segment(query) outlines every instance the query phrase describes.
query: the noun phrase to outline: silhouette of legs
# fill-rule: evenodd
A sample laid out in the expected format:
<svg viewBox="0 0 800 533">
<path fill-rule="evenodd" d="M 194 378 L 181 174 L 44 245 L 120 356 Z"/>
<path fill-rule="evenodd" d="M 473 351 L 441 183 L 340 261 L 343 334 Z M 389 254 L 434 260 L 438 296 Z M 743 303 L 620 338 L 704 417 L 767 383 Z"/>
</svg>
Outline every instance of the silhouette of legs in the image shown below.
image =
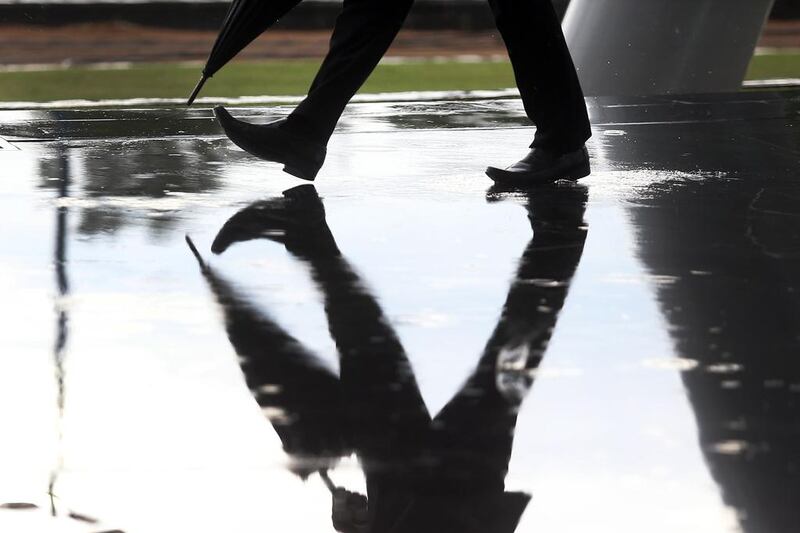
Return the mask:
<svg viewBox="0 0 800 533">
<path fill-rule="evenodd" d="M 557 16 L 550 0 L 489 0 L 499 31 L 505 42 L 527 115 L 537 127 L 530 154 L 507 169 L 489 167 L 486 172 L 495 182 L 510 184 L 550 182 L 559 179 L 580 179 L 590 173 L 589 155 L 583 144 L 591 135 L 587 111 L 577 75 Z M 284 164 L 284 171 L 302 179 L 314 180 L 326 157 L 328 141 L 345 107 L 372 72 L 395 38 L 410 10 L 414 0 L 344 0 L 343 8 L 334 28 L 329 51 L 312 83 L 307 96 L 286 119 L 263 125 L 250 124 L 236 119 L 222 107 L 215 108 L 214 112 L 226 134 L 235 144 L 256 157 Z"/>
<path fill-rule="evenodd" d="M 235 242 L 262 237 L 283 243 L 289 251 L 309 265 L 314 280 L 323 294 L 330 331 L 340 353 L 340 386 L 302 346 L 201 263 L 204 272 L 225 313 L 229 337 L 241 359 L 246 379 L 263 408 L 280 407 L 289 418 L 284 428 L 279 416 L 270 418 L 288 450 L 302 448 L 313 439 L 338 438 L 336 446 L 323 447 L 345 453 L 345 445 L 357 452 L 366 475 L 369 506 L 365 497 L 334 488 L 334 523 L 341 531 L 360 530 L 426 533 L 472 530 L 513 533 L 530 496 L 505 492 L 504 481 L 509 462 L 518 407 L 546 347 L 579 260 L 586 234 L 582 219 L 586 198 L 586 189 L 543 188 L 530 196 L 528 207 L 534 234 L 524 253 L 497 326 L 476 369 L 463 388 L 431 422 L 403 348 L 380 307 L 350 264 L 343 258 L 325 221 L 323 204 L 310 185 L 284 192 L 285 198 L 258 202 L 233 216 L 215 238 L 214 251 L 222 251 Z M 354 502 L 349 512 L 342 512 L 342 503 Z"/>
<path fill-rule="evenodd" d="M 533 146 L 560 153 L 578 150 L 591 135 L 583 94 L 555 11 L 550 0 L 489 0 L 497 25 L 506 45 L 527 115 L 538 126 Z M 413 4 L 413 0 L 346 0 L 332 36 L 330 49 L 304 100 L 288 118 L 287 127 L 324 144 L 330 137 L 346 105 L 366 80 L 394 40 Z"/>
</svg>

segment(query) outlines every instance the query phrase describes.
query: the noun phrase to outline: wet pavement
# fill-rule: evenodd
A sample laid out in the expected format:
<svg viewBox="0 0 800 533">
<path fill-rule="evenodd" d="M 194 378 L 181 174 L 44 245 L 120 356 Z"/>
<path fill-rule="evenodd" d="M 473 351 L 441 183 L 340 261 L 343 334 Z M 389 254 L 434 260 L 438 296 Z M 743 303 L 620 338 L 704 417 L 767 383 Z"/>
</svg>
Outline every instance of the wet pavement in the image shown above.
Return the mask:
<svg viewBox="0 0 800 533">
<path fill-rule="evenodd" d="M 281 172 L 279 166 L 251 159 L 224 139 L 209 110 L 143 109 L 60 111 L 0 111 L 0 282 L 3 332 L 0 343 L 0 531 L 153 532 L 335 531 L 373 531 L 790 533 L 800 528 L 800 92 L 591 100 L 593 174 L 584 181 L 523 191 L 493 190 L 482 169 L 519 159 L 532 136 L 516 99 L 352 105 L 330 145 L 328 160 L 312 188 Z M 238 116 L 266 119 L 263 109 L 238 109 Z"/>
</svg>

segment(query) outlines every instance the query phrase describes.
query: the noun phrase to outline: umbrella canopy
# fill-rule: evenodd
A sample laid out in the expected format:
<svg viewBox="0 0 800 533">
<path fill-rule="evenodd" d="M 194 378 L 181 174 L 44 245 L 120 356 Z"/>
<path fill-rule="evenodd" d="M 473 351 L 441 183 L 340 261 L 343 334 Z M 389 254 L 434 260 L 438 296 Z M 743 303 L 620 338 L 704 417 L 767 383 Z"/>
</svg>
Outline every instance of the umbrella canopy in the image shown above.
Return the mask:
<svg viewBox="0 0 800 533">
<path fill-rule="evenodd" d="M 252 41 L 297 5 L 302 0 L 233 0 L 226 15 L 221 28 L 202 73 L 201 79 L 195 87 L 187 102 L 187 106 L 191 105 L 207 79 L 211 77 Z"/>
</svg>

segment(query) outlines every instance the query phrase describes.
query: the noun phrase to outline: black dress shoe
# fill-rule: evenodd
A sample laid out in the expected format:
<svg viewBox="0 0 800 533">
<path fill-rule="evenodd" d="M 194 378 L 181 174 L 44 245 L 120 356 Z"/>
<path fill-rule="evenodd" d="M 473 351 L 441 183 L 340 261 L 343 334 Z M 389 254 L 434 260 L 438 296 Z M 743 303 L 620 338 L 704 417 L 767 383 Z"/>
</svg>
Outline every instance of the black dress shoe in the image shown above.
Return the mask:
<svg viewBox="0 0 800 533">
<path fill-rule="evenodd" d="M 232 244 L 262 238 L 283 244 L 288 251 L 302 258 L 321 257 L 340 254 L 338 248 L 325 220 L 325 209 L 313 185 L 302 185 L 283 192 L 284 196 L 256 202 L 233 215 L 222 227 L 213 241 L 211 249 L 214 254 L 224 253 Z"/>
<path fill-rule="evenodd" d="M 532 149 L 525 158 L 505 169 L 501 169 L 494 167 L 487 167 L 486 174 L 499 185 L 520 187 L 529 186 L 555 181 L 560 179 L 577 180 L 590 174 L 590 166 L 588 152 L 585 146 L 575 151 L 562 154 L 555 154 L 539 148 Z"/>
<path fill-rule="evenodd" d="M 309 181 L 314 180 L 326 157 L 326 146 L 286 129 L 286 119 L 266 124 L 260 125 L 244 122 L 234 118 L 222 105 L 214 108 L 214 114 L 230 140 L 245 151 L 259 158 L 284 164 L 284 171 L 292 175 Z"/>
</svg>

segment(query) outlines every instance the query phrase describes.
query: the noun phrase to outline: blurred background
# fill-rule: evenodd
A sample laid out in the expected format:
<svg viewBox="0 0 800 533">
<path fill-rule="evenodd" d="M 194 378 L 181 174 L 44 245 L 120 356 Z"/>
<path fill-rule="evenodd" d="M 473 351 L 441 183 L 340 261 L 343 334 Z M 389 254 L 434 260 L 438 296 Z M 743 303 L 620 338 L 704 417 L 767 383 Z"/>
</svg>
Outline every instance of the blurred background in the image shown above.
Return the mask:
<svg viewBox="0 0 800 533">
<path fill-rule="evenodd" d="M 113 2 L 100 0 L 0 0 L 0 102 L 41 102 L 78 99 L 95 100 L 142 98 L 184 98 L 194 85 L 229 4 L 214 0 L 190 0 Z M 486 0 L 417 0 L 406 25 L 384 61 L 361 91 L 371 93 L 431 90 L 490 90 L 514 87 L 513 78 L 504 48 L 497 32 Z M 249 46 L 234 62 L 211 80 L 204 90 L 203 96 L 226 97 L 266 95 L 295 96 L 304 94 L 327 47 L 330 31 L 340 7 L 340 0 L 306 0 L 274 27 Z M 746 77 L 751 80 L 800 78 L 800 0 L 776 0 Z M 555 9 L 563 16 L 570 0 L 554 0 Z"/>
</svg>

